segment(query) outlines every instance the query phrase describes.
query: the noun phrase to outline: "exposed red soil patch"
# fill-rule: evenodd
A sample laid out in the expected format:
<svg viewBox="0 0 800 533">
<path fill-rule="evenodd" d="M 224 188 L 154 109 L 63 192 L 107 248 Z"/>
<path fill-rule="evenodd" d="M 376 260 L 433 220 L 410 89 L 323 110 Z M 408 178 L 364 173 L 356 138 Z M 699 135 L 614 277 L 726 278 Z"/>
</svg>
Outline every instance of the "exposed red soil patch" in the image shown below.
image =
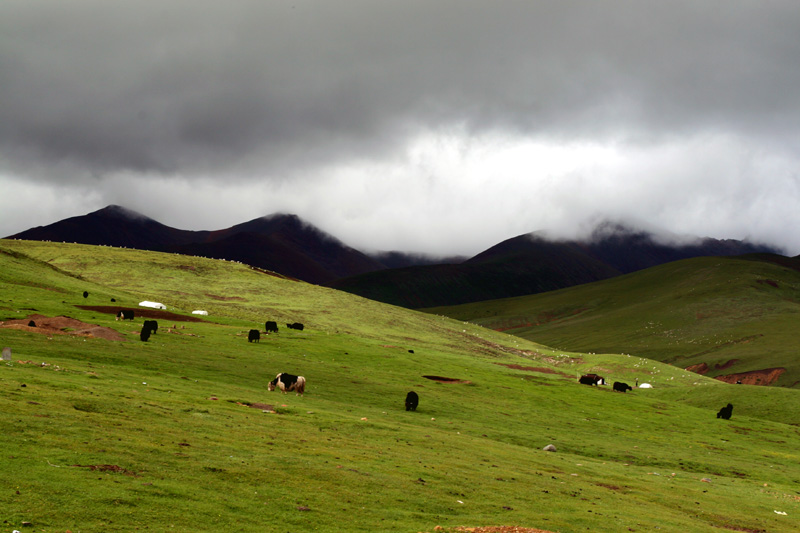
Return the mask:
<svg viewBox="0 0 800 533">
<path fill-rule="evenodd" d="M 767 386 L 773 384 L 787 369 L 780 367 L 717 376 L 713 378 L 728 383 L 736 384 L 736 383 Z M 704 375 L 711 369 L 706 363 L 699 363 L 685 368 L 685 370 Z M 728 368 L 738 362 L 738 359 L 732 359 L 723 364 L 715 364 L 714 367 L 717 370 Z"/>
<path fill-rule="evenodd" d="M 775 382 L 787 369 L 779 367 L 777 368 L 765 369 L 726 375 L 720 376 L 716 376 L 715 379 L 729 383 L 736 383 L 740 382 L 743 384 L 768 386 Z"/>
<path fill-rule="evenodd" d="M 685 368 L 685 370 L 704 375 L 709 371 L 710 367 L 704 362 L 703 362 Z M 730 367 L 740 361 L 737 359 L 732 359 L 722 364 L 717 363 L 713 366 L 715 370 L 722 370 Z"/>
<path fill-rule="evenodd" d="M 73 335 L 106 339 L 106 340 L 121 341 L 126 340 L 123 336 L 113 329 L 86 323 L 80 321 L 66 316 L 48 317 L 43 315 L 33 314 L 24 319 L 0 322 L 0 327 L 20 330 L 47 335 Z M 32 319 L 37 326 L 32 327 L 28 325 Z"/>
<path fill-rule="evenodd" d="M 434 530 L 434 532 L 446 533 L 553 533 L 552 531 L 518 526 L 496 526 L 444 528 L 437 526 Z"/>
<path fill-rule="evenodd" d="M 203 322 L 203 319 L 193 316 L 182 315 L 158 309 L 123 306 L 97 306 L 80 305 L 75 306 L 81 309 L 116 315 L 121 310 L 133 309 L 135 318 L 143 317 L 141 318 L 160 319 L 172 321 L 193 322 Z"/>
<path fill-rule="evenodd" d="M 708 372 L 709 368 L 707 364 L 704 362 L 697 364 L 691 365 L 685 368 L 685 370 L 703 375 L 704 375 Z"/>
</svg>

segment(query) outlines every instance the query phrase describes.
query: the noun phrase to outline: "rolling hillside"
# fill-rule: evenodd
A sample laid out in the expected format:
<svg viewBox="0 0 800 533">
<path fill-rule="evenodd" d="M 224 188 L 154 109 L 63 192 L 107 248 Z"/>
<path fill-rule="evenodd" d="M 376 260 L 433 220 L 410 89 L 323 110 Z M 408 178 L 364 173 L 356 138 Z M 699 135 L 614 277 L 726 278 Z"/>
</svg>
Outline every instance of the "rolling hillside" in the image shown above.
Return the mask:
<svg viewBox="0 0 800 533">
<path fill-rule="evenodd" d="M 605 281 L 543 294 L 453 307 L 427 309 L 432 313 L 442 314 L 566 350 L 585 352 L 634 354 L 730 381 L 796 387 L 800 384 L 800 362 L 796 356 L 799 346 L 796 327 L 800 318 L 800 274 L 798 260 L 765 254 L 732 258 L 697 258 L 670 263 Z"/>
<path fill-rule="evenodd" d="M 364 531 L 454 531 L 461 527 L 512 525 L 554 531 L 794 531 L 798 512 L 800 397 L 792 389 L 730 385 L 634 355 L 569 353 L 467 323 L 390 306 L 266 273 L 237 263 L 186 256 L 103 247 L 23 241 L 0 241 L 0 344 L 12 348 L 12 360 L 0 362 L 0 464 L 7 490 L 0 492 L 0 512 L 7 530 L 48 531 Z M 146 343 L 138 339 L 142 321 L 114 321 L 116 308 L 134 308 L 142 299 L 164 302 L 159 331 Z M 649 382 L 655 387 L 623 393 L 576 383 L 577 374 L 600 371 L 610 380 Z M 304 375 L 309 383 L 304 397 L 266 391 L 266 383 L 280 371 Z M 247 330 L 262 327 L 266 319 L 280 322 L 280 332 L 248 344 Z M 406 391 L 417 390 L 421 402 L 416 413 L 403 410 Z M 735 405 L 731 421 L 717 420 L 714 413 L 729 401 Z M 307 325 L 301 333 L 282 324 L 297 320 Z M 194 309 L 204 309 L 210 314 L 197 320 Z M 541 450 L 553 443 L 556 453 Z"/>
</svg>

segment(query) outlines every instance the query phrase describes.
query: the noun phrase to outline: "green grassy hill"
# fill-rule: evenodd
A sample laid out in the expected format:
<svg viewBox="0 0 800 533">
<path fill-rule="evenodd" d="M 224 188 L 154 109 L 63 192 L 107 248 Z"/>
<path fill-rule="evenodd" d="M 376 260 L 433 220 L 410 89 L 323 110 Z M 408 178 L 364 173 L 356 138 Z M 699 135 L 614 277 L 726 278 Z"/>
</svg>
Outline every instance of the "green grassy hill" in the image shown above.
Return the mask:
<svg viewBox="0 0 800 533">
<path fill-rule="evenodd" d="M 514 525 L 557 531 L 705 531 L 711 530 L 794 531 L 800 507 L 799 396 L 789 389 L 729 385 L 635 355 L 569 353 L 467 323 L 380 304 L 348 294 L 274 276 L 237 263 L 124 249 L 23 241 L 0 241 L 0 345 L 12 348 L 12 360 L 0 362 L 0 467 L 5 483 L 0 495 L 0 519 L 5 530 L 45 531 L 433 531 L 435 527 Z M 142 320 L 114 321 L 113 308 L 136 307 L 140 300 L 162 301 L 173 315 L 147 343 L 138 339 Z M 612 380 L 651 382 L 656 388 L 626 393 L 576 384 L 575 376 L 592 370 Z M 304 397 L 266 391 L 266 383 L 281 371 L 305 375 L 309 383 Z M 45 318 L 60 315 L 105 329 L 85 337 L 77 326 L 48 331 Z M 246 332 L 267 320 L 278 320 L 281 332 L 248 344 Z M 410 389 L 421 395 L 417 412 L 405 412 L 402 400 Z M 731 421 L 716 420 L 715 412 L 729 401 L 735 406 Z M 40 322 L 35 328 L 10 323 L 33 316 Z M 210 312 L 200 321 L 187 321 L 196 308 Z M 301 333 L 282 326 L 296 320 L 307 325 Z M 555 453 L 541 450 L 548 443 L 558 447 Z"/>
<path fill-rule="evenodd" d="M 742 379 L 756 384 L 758 370 L 785 369 L 774 384 L 795 388 L 800 382 L 800 360 L 796 357 L 800 344 L 797 333 L 800 322 L 800 272 L 788 264 L 777 264 L 768 255 L 737 258 L 697 258 L 667 264 L 604 281 L 538 295 L 429 310 L 567 350 L 604 353 L 629 353 L 686 368 L 693 366 L 706 372 L 706 376 L 728 376 L 730 380 Z M 744 373 L 753 373 L 750 381 Z"/>
</svg>

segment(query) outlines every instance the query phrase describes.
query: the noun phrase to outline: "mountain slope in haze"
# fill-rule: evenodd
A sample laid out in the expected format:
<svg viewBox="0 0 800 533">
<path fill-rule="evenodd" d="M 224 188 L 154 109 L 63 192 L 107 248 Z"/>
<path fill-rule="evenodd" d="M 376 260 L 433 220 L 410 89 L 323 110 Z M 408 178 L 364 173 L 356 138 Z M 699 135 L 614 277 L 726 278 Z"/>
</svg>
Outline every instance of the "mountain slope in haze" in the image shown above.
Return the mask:
<svg viewBox="0 0 800 533">
<path fill-rule="evenodd" d="M 385 270 L 334 281 L 328 286 L 372 299 L 411 308 L 443 306 L 539 293 L 597 281 L 657 265 L 691 257 L 718 255 L 737 255 L 756 252 L 774 252 L 774 248 L 735 240 L 698 239 L 688 244 L 661 244 L 655 235 L 620 224 L 607 222 L 598 226 L 593 235 L 585 241 L 548 240 L 541 232 L 521 235 L 502 242 L 459 264 L 425 266 L 394 270 Z"/>
<path fill-rule="evenodd" d="M 628 273 L 666 263 L 694 257 L 711 256 L 732 256 L 763 252 L 779 254 L 779 250 L 773 247 L 738 240 L 726 239 L 722 240 L 710 238 L 680 238 L 637 229 L 624 223 L 613 221 L 604 221 L 597 225 L 588 238 L 572 242 L 573 246 L 579 247 L 597 259 L 624 273 Z"/>
<path fill-rule="evenodd" d="M 800 306 L 800 257 L 791 258 L 775 255 L 760 254 L 735 257 L 703 257 L 672 262 L 603 281 L 541 294 L 448 307 L 430 308 L 425 311 L 475 323 L 568 351 L 596 353 L 624 353 L 664 362 L 728 381 L 796 387 L 800 384 L 800 361 L 796 357 L 800 344 L 796 333 Z"/>
</svg>

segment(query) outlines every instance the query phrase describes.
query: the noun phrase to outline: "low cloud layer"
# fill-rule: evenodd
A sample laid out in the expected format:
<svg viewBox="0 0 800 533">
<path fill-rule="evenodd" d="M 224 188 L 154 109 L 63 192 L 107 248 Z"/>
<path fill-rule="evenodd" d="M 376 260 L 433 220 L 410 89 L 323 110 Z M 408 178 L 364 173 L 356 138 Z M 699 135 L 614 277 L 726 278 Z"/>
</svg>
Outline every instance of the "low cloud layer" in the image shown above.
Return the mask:
<svg viewBox="0 0 800 533">
<path fill-rule="evenodd" d="M 470 254 L 515 235 L 545 228 L 565 237 L 581 233 L 587 221 L 605 217 L 640 220 L 678 234 L 751 239 L 783 246 L 792 256 L 800 252 L 800 237 L 791 230 L 800 222 L 800 101 L 795 92 L 800 83 L 800 11 L 792 1 L 722 5 L 693 2 L 358 2 L 171 1 L 162 3 L 10 0 L 0 6 L 0 234 L 6 235 L 117 203 L 181 229 L 217 229 L 275 212 L 295 213 L 358 248 Z"/>
</svg>

